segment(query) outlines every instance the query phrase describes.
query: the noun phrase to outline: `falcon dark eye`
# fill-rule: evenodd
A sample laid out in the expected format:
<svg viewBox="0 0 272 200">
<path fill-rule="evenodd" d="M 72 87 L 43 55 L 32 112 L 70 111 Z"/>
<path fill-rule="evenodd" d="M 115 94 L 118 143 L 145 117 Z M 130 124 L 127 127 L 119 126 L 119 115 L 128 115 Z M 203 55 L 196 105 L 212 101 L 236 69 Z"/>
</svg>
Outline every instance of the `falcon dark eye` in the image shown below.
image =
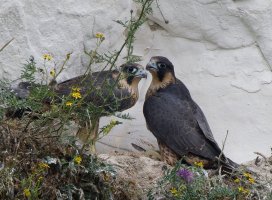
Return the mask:
<svg viewBox="0 0 272 200">
<path fill-rule="evenodd" d="M 137 69 L 133 67 L 129 67 L 128 70 L 129 73 L 134 73 L 138 70 Z"/>
<path fill-rule="evenodd" d="M 164 63 L 157 63 L 158 67 L 161 68 L 166 68 L 166 64 Z"/>
</svg>

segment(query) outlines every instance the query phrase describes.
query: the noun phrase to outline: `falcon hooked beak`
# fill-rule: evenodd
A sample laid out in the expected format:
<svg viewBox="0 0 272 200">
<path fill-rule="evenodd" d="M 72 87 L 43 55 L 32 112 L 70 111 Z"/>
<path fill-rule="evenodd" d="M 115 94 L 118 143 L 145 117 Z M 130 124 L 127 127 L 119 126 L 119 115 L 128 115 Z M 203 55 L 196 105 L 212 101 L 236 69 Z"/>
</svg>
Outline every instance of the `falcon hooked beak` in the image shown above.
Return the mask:
<svg viewBox="0 0 272 200">
<path fill-rule="evenodd" d="M 158 67 L 156 63 L 156 60 L 152 58 L 151 58 L 149 62 L 146 66 L 146 69 L 150 71 L 158 71 Z"/>
<path fill-rule="evenodd" d="M 140 69 L 136 72 L 135 77 L 143 78 L 147 78 L 147 74 L 145 70 L 144 69 Z"/>
</svg>

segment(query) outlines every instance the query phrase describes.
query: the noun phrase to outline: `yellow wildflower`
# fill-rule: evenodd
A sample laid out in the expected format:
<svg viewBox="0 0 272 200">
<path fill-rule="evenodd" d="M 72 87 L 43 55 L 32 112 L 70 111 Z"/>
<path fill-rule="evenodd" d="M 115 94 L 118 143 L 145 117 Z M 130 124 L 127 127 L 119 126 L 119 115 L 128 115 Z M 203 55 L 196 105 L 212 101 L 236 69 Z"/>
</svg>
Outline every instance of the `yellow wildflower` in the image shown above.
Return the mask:
<svg viewBox="0 0 272 200">
<path fill-rule="evenodd" d="M 239 183 L 240 181 L 239 177 L 238 179 L 237 177 L 234 181 L 235 183 Z"/>
<path fill-rule="evenodd" d="M 38 181 L 42 181 L 43 179 L 43 177 L 41 175 L 38 179 Z"/>
<path fill-rule="evenodd" d="M 246 171 L 243 175 L 245 176 L 243 177 L 250 178 L 251 178 L 251 174 L 247 172 Z"/>
<path fill-rule="evenodd" d="M 39 163 L 38 166 L 42 169 L 46 169 L 50 168 L 48 164 L 44 163 Z"/>
<path fill-rule="evenodd" d="M 171 188 L 170 191 L 173 196 L 177 197 L 178 196 L 178 192 L 176 188 Z"/>
<path fill-rule="evenodd" d="M 241 186 L 239 188 L 238 186 L 238 191 L 241 193 L 245 194 L 249 194 L 251 192 L 249 190 L 244 188 Z"/>
<path fill-rule="evenodd" d="M 81 94 L 79 93 L 81 92 L 72 92 L 72 94 L 71 94 L 73 98 L 78 99 L 82 98 Z"/>
<path fill-rule="evenodd" d="M 74 87 L 73 85 L 72 90 L 74 92 L 80 92 L 81 89 L 78 87 Z"/>
<path fill-rule="evenodd" d="M 76 164 L 80 164 L 82 161 L 82 157 L 78 155 L 78 157 L 77 155 L 74 159 L 74 161 Z"/>
<path fill-rule="evenodd" d="M 49 54 L 44 54 L 43 57 L 44 60 L 48 60 L 48 61 L 52 60 L 52 56 Z"/>
<path fill-rule="evenodd" d="M 26 187 L 23 191 L 23 192 L 26 197 L 30 197 L 31 195 L 31 193 L 29 189 L 27 188 Z"/>
<path fill-rule="evenodd" d="M 245 191 L 244 190 L 244 189 L 241 185 L 239 188 L 238 186 L 238 191 L 241 192 Z"/>
<path fill-rule="evenodd" d="M 55 77 L 56 73 L 54 69 L 53 69 L 51 70 L 50 71 L 50 75 L 53 77 Z"/>
<path fill-rule="evenodd" d="M 105 38 L 104 34 L 99 32 L 95 34 L 95 37 L 99 39 L 104 40 Z"/>
<path fill-rule="evenodd" d="M 255 182 L 254 178 L 250 178 L 252 177 L 248 178 L 248 181 L 252 184 L 256 183 Z"/>
<path fill-rule="evenodd" d="M 203 168 L 204 166 L 203 162 L 199 161 L 201 162 L 194 162 L 194 165 L 198 167 Z"/>
<path fill-rule="evenodd" d="M 72 106 L 73 103 L 68 101 L 68 103 L 67 101 L 65 105 L 69 107 Z"/>
</svg>

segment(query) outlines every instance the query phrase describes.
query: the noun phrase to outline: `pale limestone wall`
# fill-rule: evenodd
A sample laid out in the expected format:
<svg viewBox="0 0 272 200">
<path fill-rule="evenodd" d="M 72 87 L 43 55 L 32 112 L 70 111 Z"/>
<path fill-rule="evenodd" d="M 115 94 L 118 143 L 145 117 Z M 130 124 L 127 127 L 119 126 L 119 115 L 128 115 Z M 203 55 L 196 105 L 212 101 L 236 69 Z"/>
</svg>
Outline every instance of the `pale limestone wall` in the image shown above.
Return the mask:
<svg viewBox="0 0 272 200">
<path fill-rule="evenodd" d="M 175 65 L 177 76 L 186 84 L 195 100 L 203 110 L 209 122 L 215 137 L 220 145 L 229 129 L 229 135 L 225 151 L 227 155 L 237 162 L 242 162 L 254 158 L 253 152 L 258 151 L 269 155 L 272 138 L 272 90 L 271 86 L 272 78 L 272 2 L 268 0 L 170 0 L 159 0 L 161 10 L 169 23 L 165 24 L 155 3 L 153 7 L 153 14 L 137 34 L 137 39 L 135 45 L 135 53 L 143 57 L 142 65 L 145 65 L 152 55 L 162 55 L 168 57 Z M 20 74 L 20 67 L 31 54 L 36 58 L 38 64 L 42 64 L 42 54 L 48 52 L 52 54 L 56 63 L 60 63 L 67 52 L 73 52 L 66 71 L 58 80 L 64 80 L 83 73 L 87 58 L 83 55 L 83 48 L 92 49 L 96 40 L 93 33 L 102 32 L 107 36 L 102 49 L 117 49 L 121 44 L 124 37 L 124 32 L 121 26 L 112 21 L 118 19 L 127 19 L 130 9 L 136 10 L 135 4 L 130 0 L 80 0 L 76 1 L 66 0 L 55 1 L 49 0 L 0 0 L 0 46 L 14 36 L 15 40 L 0 55 L 0 72 L 2 77 L 15 78 Z M 151 76 L 147 80 L 141 82 L 140 89 L 141 96 L 136 106 L 127 111 L 136 119 L 132 121 L 124 121 L 123 125 L 116 127 L 110 135 L 104 138 L 101 142 L 125 149 L 135 150 L 129 143 L 134 142 L 147 149 L 151 147 L 141 142 L 146 141 L 156 144 L 154 137 L 147 131 L 142 113 L 142 107 L 145 92 L 149 84 Z M 101 151 L 115 150 L 100 143 L 97 148 Z M 101 125 L 107 123 L 109 119 L 104 117 Z"/>
</svg>

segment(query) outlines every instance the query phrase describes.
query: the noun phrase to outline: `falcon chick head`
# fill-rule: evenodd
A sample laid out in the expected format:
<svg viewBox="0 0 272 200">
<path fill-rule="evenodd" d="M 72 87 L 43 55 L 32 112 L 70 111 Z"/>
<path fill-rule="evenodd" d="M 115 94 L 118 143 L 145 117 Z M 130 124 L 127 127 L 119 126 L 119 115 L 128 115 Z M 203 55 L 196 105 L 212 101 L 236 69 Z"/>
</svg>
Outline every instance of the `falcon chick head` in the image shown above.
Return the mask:
<svg viewBox="0 0 272 200">
<path fill-rule="evenodd" d="M 152 57 L 146 67 L 147 70 L 152 74 L 153 78 L 154 80 L 154 78 L 161 82 L 163 82 L 170 78 L 171 79 L 175 79 L 175 75 L 174 68 L 173 64 L 165 57 L 159 56 L 156 56 Z"/>
<path fill-rule="evenodd" d="M 130 85 L 135 82 L 139 82 L 142 78 L 147 78 L 147 74 L 143 66 L 140 65 L 135 63 L 127 63 L 129 64 L 124 64 L 120 66 L 122 75 L 126 80 L 127 84 Z"/>
<path fill-rule="evenodd" d="M 156 57 L 152 57 L 146 67 L 147 70 L 152 74 L 153 80 L 153 84 L 167 84 L 176 80 L 175 76 L 174 67 L 172 63 L 165 57 L 159 56 L 154 56 Z"/>
</svg>

